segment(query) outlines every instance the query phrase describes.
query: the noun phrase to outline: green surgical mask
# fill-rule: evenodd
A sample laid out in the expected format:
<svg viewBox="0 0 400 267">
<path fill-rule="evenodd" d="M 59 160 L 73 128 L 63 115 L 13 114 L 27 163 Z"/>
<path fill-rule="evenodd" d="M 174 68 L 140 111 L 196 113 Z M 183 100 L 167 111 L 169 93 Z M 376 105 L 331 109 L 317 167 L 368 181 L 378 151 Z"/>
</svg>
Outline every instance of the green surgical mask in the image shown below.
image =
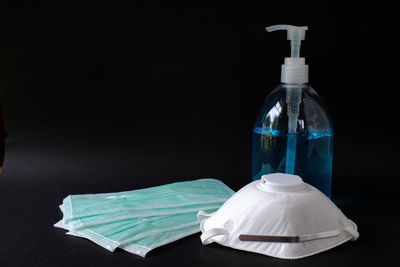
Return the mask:
<svg viewBox="0 0 400 267">
<path fill-rule="evenodd" d="M 197 233 L 201 231 L 198 223 L 194 225 L 180 228 L 174 230 L 161 232 L 153 234 L 143 238 L 135 240 L 119 246 L 122 249 L 133 254 L 145 257 L 148 252 L 156 248 L 170 243 L 188 236 Z M 67 234 L 79 237 L 83 237 L 78 233 L 68 232 Z"/>
<path fill-rule="evenodd" d="M 154 210 L 178 208 L 183 206 L 207 204 L 226 201 L 234 192 L 228 187 L 220 181 L 215 179 L 199 179 L 199 180 L 179 182 L 148 188 L 130 191 L 115 193 L 78 195 L 72 195 L 65 198 L 63 202 L 64 212 L 64 224 L 78 218 L 102 214 L 113 213 L 121 211 L 134 211 L 134 213 L 140 212 L 144 210 Z"/>
<path fill-rule="evenodd" d="M 142 239 L 148 236 L 161 233 L 161 232 L 172 231 L 193 226 L 197 226 L 200 231 L 199 223 L 196 212 L 185 213 L 160 216 L 142 217 L 126 219 L 109 223 L 100 224 L 83 228 L 79 230 L 71 230 L 68 224 L 63 224 L 62 220 L 54 226 L 70 230 L 70 234 L 71 234 L 86 238 L 110 251 L 114 251 L 118 247 L 124 244 L 137 240 Z M 217 210 L 216 208 L 206 208 L 208 212 L 213 212 Z"/>
<path fill-rule="evenodd" d="M 148 252 L 156 248 L 170 243 L 188 236 L 199 232 L 199 225 L 190 226 L 185 228 L 160 233 L 149 236 L 142 239 L 136 240 L 126 244 L 122 245 L 120 248 L 133 254 L 139 255 L 140 256 L 145 257 Z"/>
<path fill-rule="evenodd" d="M 143 256 L 149 251 L 154 248 L 200 231 L 199 222 L 196 215 L 200 210 L 207 210 L 212 212 L 219 208 L 223 203 L 233 195 L 234 191 L 218 180 L 214 179 L 202 179 L 192 181 L 180 182 L 149 188 L 118 193 L 75 195 L 71 195 L 64 199 L 63 203 L 60 207 L 63 212 L 63 219 L 54 226 L 69 230 L 68 234 L 86 238 L 111 251 L 119 247 L 135 254 Z"/>
<path fill-rule="evenodd" d="M 177 214 L 197 212 L 206 209 L 219 208 L 224 202 L 217 202 L 215 203 L 203 204 L 183 206 L 179 207 L 167 208 L 162 208 L 142 210 L 130 211 L 132 210 L 125 210 L 103 214 L 89 216 L 72 219 L 64 223 L 68 225 L 71 230 L 79 230 L 87 227 L 101 224 L 110 223 L 127 219 L 140 218 L 158 216 L 167 216 Z"/>
</svg>

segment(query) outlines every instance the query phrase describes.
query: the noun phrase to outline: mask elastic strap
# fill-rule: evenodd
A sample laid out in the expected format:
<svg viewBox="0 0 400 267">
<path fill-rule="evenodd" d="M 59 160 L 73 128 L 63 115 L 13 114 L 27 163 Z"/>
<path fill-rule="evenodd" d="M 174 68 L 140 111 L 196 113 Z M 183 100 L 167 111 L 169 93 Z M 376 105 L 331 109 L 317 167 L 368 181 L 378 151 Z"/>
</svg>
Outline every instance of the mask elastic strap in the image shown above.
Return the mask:
<svg viewBox="0 0 400 267">
<path fill-rule="evenodd" d="M 207 245 L 213 242 L 214 241 L 210 240 L 212 237 L 220 235 L 224 235 L 228 234 L 228 231 L 226 229 L 222 228 L 213 228 L 207 231 L 204 231 L 203 225 L 206 219 L 212 216 L 215 212 L 210 214 L 203 211 L 199 211 L 197 215 L 198 219 L 201 221 L 200 226 L 200 228 L 203 233 L 200 237 L 203 245 Z"/>
<path fill-rule="evenodd" d="M 212 216 L 215 212 L 211 213 L 208 213 L 203 210 L 201 210 L 197 213 L 197 217 L 199 221 L 202 221 L 207 218 Z"/>
<path fill-rule="evenodd" d="M 200 237 L 203 245 L 207 245 L 211 243 L 213 243 L 212 239 L 211 241 L 210 239 L 215 236 L 223 235 L 227 235 L 228 233 L 228 231 L 226 229 L 222 228 L 213 228 L 203 233 Z"/>
<path fill-rule="evenodd" d="M 350 240 L 353 241 L 354 241 L 358 239 L 359 235 L 358 230 L 357 232 L 357 227 L 355 223 L 353 221 L 349 220 L 351 224 L 351 226 L 344 227 L 343 230 L 351 234 L 354 237 Z"/>
</svg>

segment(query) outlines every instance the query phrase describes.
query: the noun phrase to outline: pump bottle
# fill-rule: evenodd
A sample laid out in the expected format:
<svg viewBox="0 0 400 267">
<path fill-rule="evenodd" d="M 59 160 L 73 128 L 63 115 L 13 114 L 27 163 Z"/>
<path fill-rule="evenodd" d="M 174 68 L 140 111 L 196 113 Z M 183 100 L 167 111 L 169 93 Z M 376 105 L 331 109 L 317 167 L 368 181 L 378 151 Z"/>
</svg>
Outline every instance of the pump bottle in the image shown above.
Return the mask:
<svg viewBox="0 0 400 267">
<path fill-rule="evenodd" d="M 262 175 L 276 172 L 300 175 L 304 181 L 317 188 L 331 198 L 333 139 L 333 130 L 332 121 L 321 98 L 308 83 L 308 67 L 305 63 L 305 58 L 300 56 L 300 49 L 301 41 L 305 40 L 305 33 L 308 27 L 300 27 L 289 25 L 275 25 L 266 28 L 268 32 L 279 30 L 287 30 L 287 38 L 291 43 L 291 57 L 286 57 L 281 70 L 281 83 L 266 98 L 263 105 L 258 114 L 253 131 L 253 145 L 252 174 L 253 180 L 260 179 Z"/>
</svg>

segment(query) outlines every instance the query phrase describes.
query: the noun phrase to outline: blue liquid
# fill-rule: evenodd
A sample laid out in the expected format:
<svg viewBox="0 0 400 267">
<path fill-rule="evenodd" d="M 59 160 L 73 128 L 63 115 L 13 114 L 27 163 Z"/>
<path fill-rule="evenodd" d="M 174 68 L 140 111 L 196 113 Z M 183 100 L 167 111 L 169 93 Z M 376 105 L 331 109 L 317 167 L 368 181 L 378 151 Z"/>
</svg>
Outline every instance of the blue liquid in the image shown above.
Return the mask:
<svg viewBox="0 0 400 267">
<path fill-rule="evenodd" d="M 295 159 L 296 151 L 297 135 L 295 134 L 288 134 L 287 139 L 286 158 L 286 165 L 285 172 L 289 174 L 294 174 L 295 168 L 295 163 L 296 157 Z"/>
<path fill-rule="evenodd" d="M 267 127 L 256 127 L 253 131 L 253 180 L 260 179 L 262 175 L 277 172 L 286 173 L 286 156 L 288 140 L 292 138 L 296 141 L 295 145 L 296 151 L 294 162 L 294 174 L 301 176 L 303 181 L 312 185 L 329 197 L 331 196 L 332 163 L 333 145 L 333 134 L 330 132 L 321 132 L 315 131 L 301 132 L 294 135 L 282 134 L 277 130 L 273 130 Z"/>
</svg>

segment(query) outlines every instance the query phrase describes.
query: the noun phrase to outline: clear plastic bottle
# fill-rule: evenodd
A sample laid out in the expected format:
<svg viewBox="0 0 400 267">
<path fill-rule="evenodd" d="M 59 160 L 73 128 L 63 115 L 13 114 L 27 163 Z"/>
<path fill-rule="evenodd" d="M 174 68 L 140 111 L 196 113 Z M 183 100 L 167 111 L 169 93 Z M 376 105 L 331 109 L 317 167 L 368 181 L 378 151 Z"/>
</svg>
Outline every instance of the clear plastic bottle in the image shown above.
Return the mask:
<svg viewBox="0 0 400 267">
<path fill-rule="evenodd" d="M 260 179 L 263 174 L 275 173 L 278 172 L 285 173 L 287 169 L 286 163 L 288 143 L 290 143 L 290 138 L 295 138 L 295 147 L 294 170 L 292 174 L 299 175 L 306 182 L 317 188 L 330 198 L 331 192 L 332 167 L 333 145 L 333 128 L 331 119 L 321 99 L 314 89 L 307 84 L 297 85 L 281 84 L 267 96 L 257 117 L 253 131 L 253 165 L 252 170 L 253 176 L 253 180 Z M 296 133 L 289 133 L 288 124 L 288 110 L 287 97 L 288 87 L 295 87 L 302 91 L 299 106 L 299 110 Z"/>
<path fill-rule="evenodd" d="M 291 57 L 286 57 L 282 66 L 281 79 L 282 84 L 277 87 L 266 99 L 258 115 L 253 132 L 253 180 L 260 179 L 263 174 L 280 172 L 299 175 L 306 182 L 314 186 L 324 193 L 329 197 L 331 196 L 333 144 L 333 131 L 332 122 L 320 97 L 308 84 L 308 67 L 305 63 L 305 58 L 300 56 L 300 49 L 301 41 L 305 40 L 306 26 L 301 27 L 289 25 L 276 25 L 265 28 L 269 31 L 283 30 L 287 31 L 287 38 L 291 44 Z"/>
</svg>

